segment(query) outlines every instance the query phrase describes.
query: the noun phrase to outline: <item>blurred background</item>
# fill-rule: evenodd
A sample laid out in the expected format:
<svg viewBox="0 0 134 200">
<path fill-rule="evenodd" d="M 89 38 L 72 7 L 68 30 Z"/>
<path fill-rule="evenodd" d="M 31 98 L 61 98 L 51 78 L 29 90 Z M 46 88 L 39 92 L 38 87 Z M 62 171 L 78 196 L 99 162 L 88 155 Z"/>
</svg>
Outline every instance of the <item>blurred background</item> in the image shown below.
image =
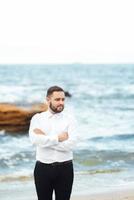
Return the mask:
<svg viewBox="0 0 134 200">
<path fill-rule="evenodd" d="M 15 112 L 19 112 L 18 108 L 28 109 L 45 101 L 46 90 L 53 85 L 58 85 L 62 87 L 72 95 L 66 98 L 66 109 L 75 113 L 79 126 L 79 133 L 82 139 L 74 153 L 75 183 L 74 181 L 73 193 L 90 193 L 104 189 L 132 186 L 134 182 L 134 125 L 133 121 L 134 117 L 134 36 L 133 20 L 134 18 L 133 5 L 133 0 L 70 0 L 25 0 L 21 1 L 17 0 L 5 0 L 0 2 L 0 112 L 0 200 L 9 200 L 17 198 L 17 200 L 25 200 L 24 198 L 31 190 L 30 197 L 35 190 L 33 182 L 33 170 L 35 162 L 35 148 L 31 144 L 28 137 L 28 129 L 29 121 L 24 128 L 24 123 L 30 119 L 32 113 L 23 112 L 23 120 L 21 121 L 18 114 L 17 120 L 19 125 L 16 130 L 13 130 L 15 126 L 8 128 L 9 122 L 8 121 L 3 125 L 5 119 L 9 116 L 8 112 L 17 109 Z M 10 114 L 10 122 L 15 123 L 14 118 Z M 1 103 L 8 103 L 9 105 L 3 108 Z M 19 191 L 25 195 L 18 195 Z M 9 107 L 11 104 L 17 107 Z"/>
<path fill-rule="evenodd" d="M 27 108 L 33 105 L 33 104 L 44 103 L 47 88 L 53 85 L 58 85 L 62 87 L 72 95 L 66 98 L 66 108 L 70 112 L 74 112 L 78 121 L 79 127 L 79 134 L 82 138 L 74 152 L 74 158 L 75 180 L 73 192 L 76 193 L 81 193 L 97 191 L 101 189 L 128 185 L 134 183 L 134 167 L 134 125 L 133 121 L 134 117 L 134 82 L 133 78 L 134 70 L 134 65 L 104 65 L 68 64 L 64 65 L 6 65 L 0 65 L 0 102 L 13 104 L 19 107 Z M 1 130 L 0 133 L 0 192 L 5 191 L 8 187 L 9 184 L 16 188 L 23 188 L 28 187 L 33 188 L 33 172 L 35 161 L 35 148 L 31 144 L 28 135 L 28 131 L 17 132 L 15 133 L 9 131 Z"/>
</svg>

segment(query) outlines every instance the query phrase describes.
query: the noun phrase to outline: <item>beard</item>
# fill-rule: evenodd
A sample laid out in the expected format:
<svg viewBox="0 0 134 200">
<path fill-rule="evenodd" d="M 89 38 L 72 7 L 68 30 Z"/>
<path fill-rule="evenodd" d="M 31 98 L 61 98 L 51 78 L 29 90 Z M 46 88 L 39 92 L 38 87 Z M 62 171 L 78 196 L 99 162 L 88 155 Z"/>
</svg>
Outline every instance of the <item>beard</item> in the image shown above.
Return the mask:
<svg viewBox="0 0 134 200">
<path fill-rule="evenodd" d="M 61 106 L 55 107 L 53 106 L 51 102 L 50 104 L 50 109 L 55 113 L 59 113 L 63 111 L 64 109 L 64 105 L 59 105 Z"/>
</svg>

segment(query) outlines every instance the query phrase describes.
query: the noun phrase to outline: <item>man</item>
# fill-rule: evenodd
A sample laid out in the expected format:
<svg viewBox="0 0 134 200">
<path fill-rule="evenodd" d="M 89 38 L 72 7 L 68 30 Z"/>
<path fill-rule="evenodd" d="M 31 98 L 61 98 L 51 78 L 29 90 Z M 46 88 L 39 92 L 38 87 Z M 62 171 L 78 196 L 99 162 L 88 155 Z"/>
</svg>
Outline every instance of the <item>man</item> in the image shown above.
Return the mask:
<svg viewBox="0 0 134 200">
<path fill-rule="evenodd" d="M 74 176 L 73 168 L 73 164 L 72 162 L 73 158 L 73 154 L 72 150 L 77 142 L 76 122 L 73 116 L 66 113 L 64 110 L 65 93 L 63 89 L 57 86 L 53 86 L 48 89 L 46 98 L 48 105 L 48 111 L 40 113 L 34 115 L 31 121 L 29 132 L 30 139 L 32 143 L 36 145 L 36 163 L 34 171 L 34 177 L 38 200 L 52 200 L 53 192 L 54 190 L 55 194 L 56 200 L 69 200 L 71 195 L 73 180 L 73 174 Z"/>
</svg>

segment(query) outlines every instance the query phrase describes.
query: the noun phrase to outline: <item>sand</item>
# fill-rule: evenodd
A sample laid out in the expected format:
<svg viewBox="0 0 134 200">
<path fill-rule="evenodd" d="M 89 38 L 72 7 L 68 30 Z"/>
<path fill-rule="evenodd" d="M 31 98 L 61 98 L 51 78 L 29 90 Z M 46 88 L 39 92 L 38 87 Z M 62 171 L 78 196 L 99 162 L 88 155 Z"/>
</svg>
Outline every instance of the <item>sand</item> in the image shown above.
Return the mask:
<svg viewBox="0 0 134 200">
<path fill-rule="evenodd" d="M 120 191 L 115 191 L 109 192 L 111 191 L 107 192 L 103 192 L 95 194 L 89 195 L 84 195 L 80 196 L 82 195 L 72 197 L 71 200 L 134 200 L 134 190 L 118 190 Z"/>
<path fill-rule="evenodd" d="M 124 188 L 123 186 L 122 190 L 120 187 L 120 189 L 118 188 L 111 191 L 104 191 L 97 193 L 88 194 L 84 195 L 72 195 L 71 200 L 134 200 L 134 188 Z M 1 191 L 0 189 L 0 200 L 13 200 L 11 199 L 18 200 L 37 200 L 36 194 L 35 191 L 27 190 L 23 191 L 21 187 L 20 191 L 19 189 L 15 190 L 15 187 L 13 191 L 9 190 L 11 189 L 4 191 L 5 190 Z"/>
</svg>

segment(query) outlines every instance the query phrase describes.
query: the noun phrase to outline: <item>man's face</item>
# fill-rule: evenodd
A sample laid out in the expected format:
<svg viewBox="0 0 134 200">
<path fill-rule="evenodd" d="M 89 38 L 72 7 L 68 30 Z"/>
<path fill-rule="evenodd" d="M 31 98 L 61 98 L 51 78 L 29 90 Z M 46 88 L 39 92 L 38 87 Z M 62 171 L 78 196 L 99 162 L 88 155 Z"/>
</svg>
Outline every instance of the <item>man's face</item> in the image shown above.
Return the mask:
<svg viewBox="0 0 134 200">
<path fill-rule="evenodd" d="M 58 113 L 59 113 L 63 111 L 64 107 L 65 96 L 64 92 L 60 91 L 56 92 L 56 91 L 52 93 L 53 94 L 48 97 L 47 98 L 49 108 L 53 111 L 51 112 Z"/>
</svg>

